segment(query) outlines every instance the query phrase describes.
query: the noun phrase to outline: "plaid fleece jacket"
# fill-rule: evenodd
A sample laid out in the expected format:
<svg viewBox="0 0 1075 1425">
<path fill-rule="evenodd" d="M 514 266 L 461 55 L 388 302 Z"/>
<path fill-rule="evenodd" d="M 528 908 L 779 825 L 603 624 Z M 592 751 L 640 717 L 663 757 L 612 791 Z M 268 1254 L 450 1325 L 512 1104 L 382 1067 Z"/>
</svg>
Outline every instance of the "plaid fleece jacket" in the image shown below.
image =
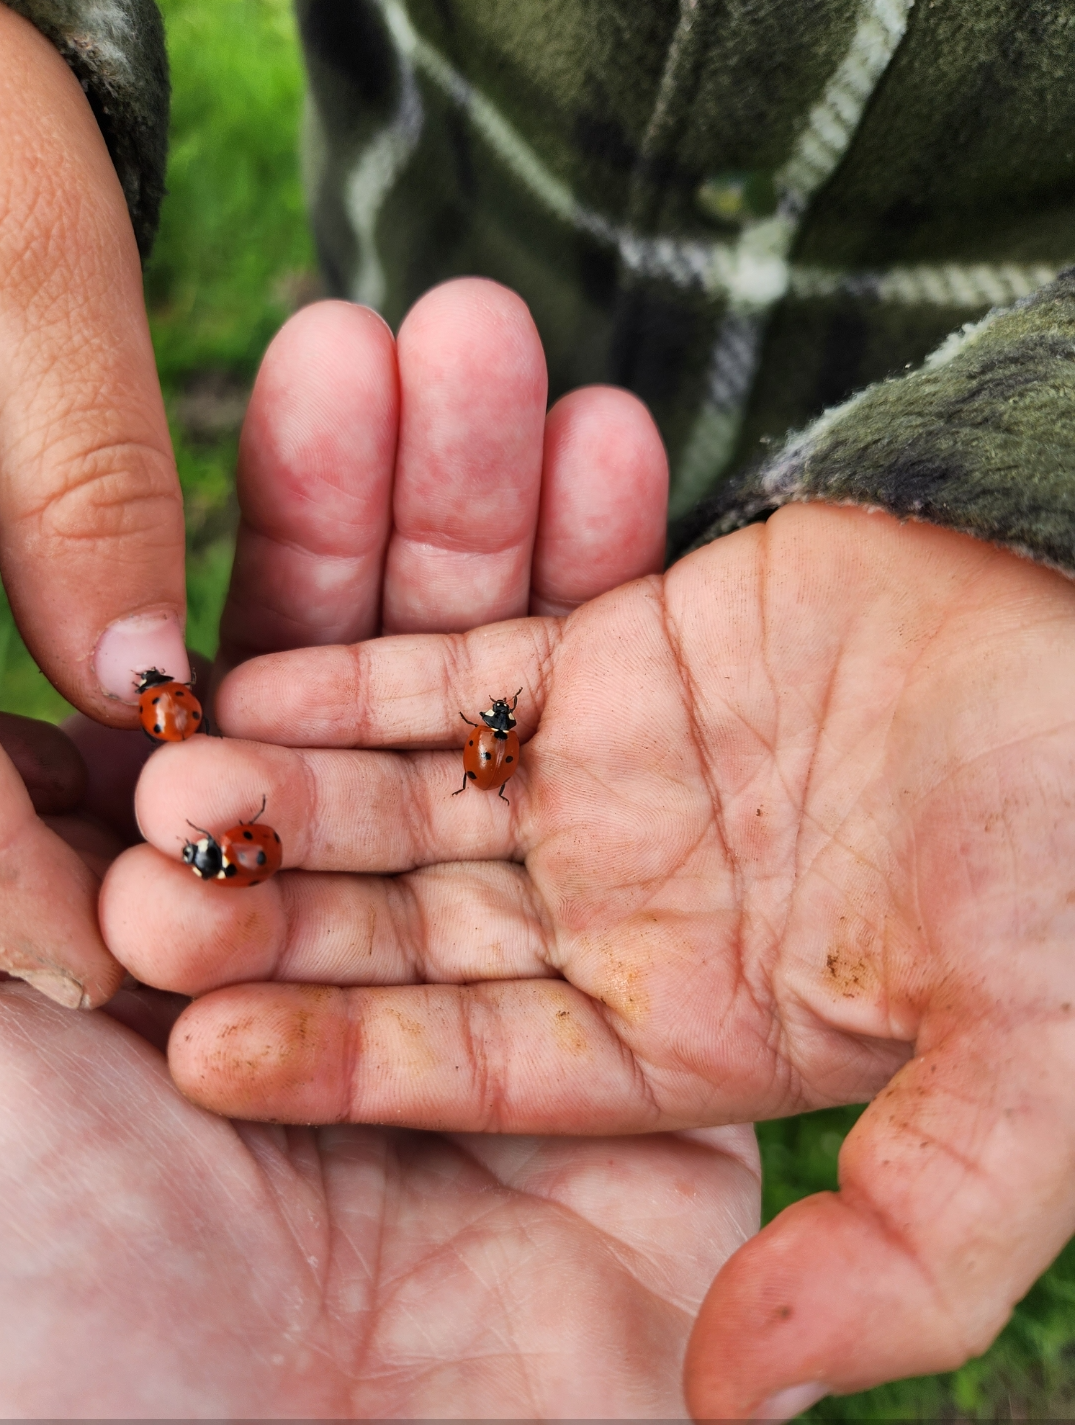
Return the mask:
<svg viewBox="0 0 1075 1425">
<path fill-rule="evenodd" d="M 334 292 L 379 307 L 394 324 L 423 289 L 454 274 L 483 273 L 510 285 L 528 301 L 546 345 L 553 395 L 585 382 L 612 381 L 637 391 L 657 416 L 672 459 L 674 545 L 686 549 L 794 500 L 818 499 L 875 506 L 988 538 L 1075 575 L 1075 269 L 1075 111 L 1075 0 L 297 0 L 311 83 L 304 143 L 306 181 L 323 268 Z M 89 92 L 118 166 L 143 250 L 151 235 L 161 194 L 166 85 L 159 18 L 150 0 L 7 0 L 57 42 Z"/>
</svg>

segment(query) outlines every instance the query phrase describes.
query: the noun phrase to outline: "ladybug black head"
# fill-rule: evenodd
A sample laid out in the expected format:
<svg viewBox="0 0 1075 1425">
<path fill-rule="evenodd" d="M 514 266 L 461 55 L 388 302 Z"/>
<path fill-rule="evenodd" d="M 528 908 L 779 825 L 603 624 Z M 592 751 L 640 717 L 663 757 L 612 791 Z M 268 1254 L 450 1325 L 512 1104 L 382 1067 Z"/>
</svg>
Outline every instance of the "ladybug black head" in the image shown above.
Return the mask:
<svg viewBox="0 0 1075 1425">
<path fill-rule="evenodd" d="M 202 879 L 215 879 L 219 874 L 224 863 L 220 846 L 211 835 L 205 834 L 198 842 L 186 842 L 182 855 L 183 862 L 190 867 Z"/>
<path fill-rule="evenodd" d="M 517 705 L 520 689 L 513 701 L 509 702 L 507 698 L 499 699 L 491 699 L 492 705 L 489 709 L 480 713 L 482 720 L 494 733 L 500 739 L 506 738 L 508 732 L 516 726 L 516 719 L 514 715 L 514 710 Z"/>
<path fill-rule="evenodd" d="M 155 668 L 150 668 L 144 672 L 135 674 L 139 681 L 136 691 L 140 695 L 151 688 L 175 681 L 170 675 Z"/>
</svg>

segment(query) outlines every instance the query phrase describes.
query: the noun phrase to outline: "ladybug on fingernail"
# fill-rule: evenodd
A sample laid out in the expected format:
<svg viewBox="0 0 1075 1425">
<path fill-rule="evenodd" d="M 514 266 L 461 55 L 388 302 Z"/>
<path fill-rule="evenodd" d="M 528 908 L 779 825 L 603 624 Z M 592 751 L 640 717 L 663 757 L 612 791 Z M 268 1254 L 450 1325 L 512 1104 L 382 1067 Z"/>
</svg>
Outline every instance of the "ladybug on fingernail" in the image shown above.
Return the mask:
<svg viewBox="0 0 1075 1425">
<path fill-rule="evenodd" d="M 491 790 L 498 786 L 500 799 L 507 801 L 503 788 L 519 767 L 520 747 L 514 714 L 522 688 L 510 703 L 507 698 L 491 699 L 491 708 L 480 713 L 482 723 L 473 723 L 460 710 L 460 717 L 476 731 L 468 740 L 463 752 L 464 774 L 463 786 L 451 795 L 460 795 L 472 782 L 478 790 Z"/>
<path fill-rule="evenodd" d="M 159 744 L 182 742 L 207 728 L 201 703 L 193 692 L 191 684 L 179 682 L 157 668 L 152 668 L 134 675 L 138 678 L 139 714 L 142 729 L 151 740 Z"/>
<path fill-rule="evenodd" d="M 196 842 L 186 841 L 182 855 L 183 862 L 201 879 L 216 881 L 238 888 L 255 886 L 269 879 L 280 869 L 282 861 L 282 843 L 276 831 L 266 824 L 257 824 L 266 807 L 264 796 L 261 809 L 250 822 L 241 822 L 217 839 L 208 831 L 189 823 L 202 837 Z"/>
</svg>

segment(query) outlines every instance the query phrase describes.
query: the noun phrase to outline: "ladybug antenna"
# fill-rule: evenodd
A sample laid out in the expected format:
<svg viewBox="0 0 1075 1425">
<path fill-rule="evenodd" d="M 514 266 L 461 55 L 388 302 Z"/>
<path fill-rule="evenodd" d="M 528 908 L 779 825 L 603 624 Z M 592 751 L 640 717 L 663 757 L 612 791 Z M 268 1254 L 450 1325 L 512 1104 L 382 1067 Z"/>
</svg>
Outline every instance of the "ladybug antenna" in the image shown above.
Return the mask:
<svg viewBox="0 0 1075 1425">
<path fill-rule="evenodd" d="M 263 793 L 263 798 L 261 806 L 257 814 L 246 825 L 252 825 L 259 819 L 266 809 L 267 801 L 267 795 Z"/>
<path fill-rule="evenodd" d="M 187 824 L 191 826 L 194 830 L 198 831 L 203 835 L 211 839 L 211 833 L 205 829 L 197 826 L 188 819 Z"/>
<path fill-rule="evenodd" d="M 523 689 L 521 687 L 515 695 L 512 705 L 512 711 L 514 711 L 517 705 L 519 697 Z"/>
</svg>

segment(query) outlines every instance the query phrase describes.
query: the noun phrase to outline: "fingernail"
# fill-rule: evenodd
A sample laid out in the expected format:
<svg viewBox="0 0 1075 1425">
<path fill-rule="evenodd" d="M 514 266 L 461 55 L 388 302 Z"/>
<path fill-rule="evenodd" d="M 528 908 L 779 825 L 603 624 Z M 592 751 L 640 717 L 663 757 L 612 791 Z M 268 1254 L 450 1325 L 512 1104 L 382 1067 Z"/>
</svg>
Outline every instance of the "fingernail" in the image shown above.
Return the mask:
<svg viewBox="0 0 1075 1425">
<path fill-rule="evenodd" d="M 86 1008 L 87 1004 L 82 985 L 75 979 L 59 970 L 32 970 L 12 969 L 7 972 L 15 977 L 24 981 L 54 1002 L 68 1009 Z"/>
<path fill-rule="evenodd" d="M 141 674 L 154 667 L 181 682 L 189 682 L 190 669 L 180 624 L 175 614 L 168 611 L 135 615 L 111 624 L 100 637 L 94 655 L 94 668 L 101 687 L 107 695 L 132 704 L 137 702 L 136 688 Z"/>
<path fill-rule="evenodd" d="M 792 1419 L 809 1408 L 831 1392 L 831 1387 L 813 1381 L 785 1388 L 775 1393 L 763 1402 L 755 1412 L 753 1418 L 759 1420 L 785 1421 Z"/>
</svg>

